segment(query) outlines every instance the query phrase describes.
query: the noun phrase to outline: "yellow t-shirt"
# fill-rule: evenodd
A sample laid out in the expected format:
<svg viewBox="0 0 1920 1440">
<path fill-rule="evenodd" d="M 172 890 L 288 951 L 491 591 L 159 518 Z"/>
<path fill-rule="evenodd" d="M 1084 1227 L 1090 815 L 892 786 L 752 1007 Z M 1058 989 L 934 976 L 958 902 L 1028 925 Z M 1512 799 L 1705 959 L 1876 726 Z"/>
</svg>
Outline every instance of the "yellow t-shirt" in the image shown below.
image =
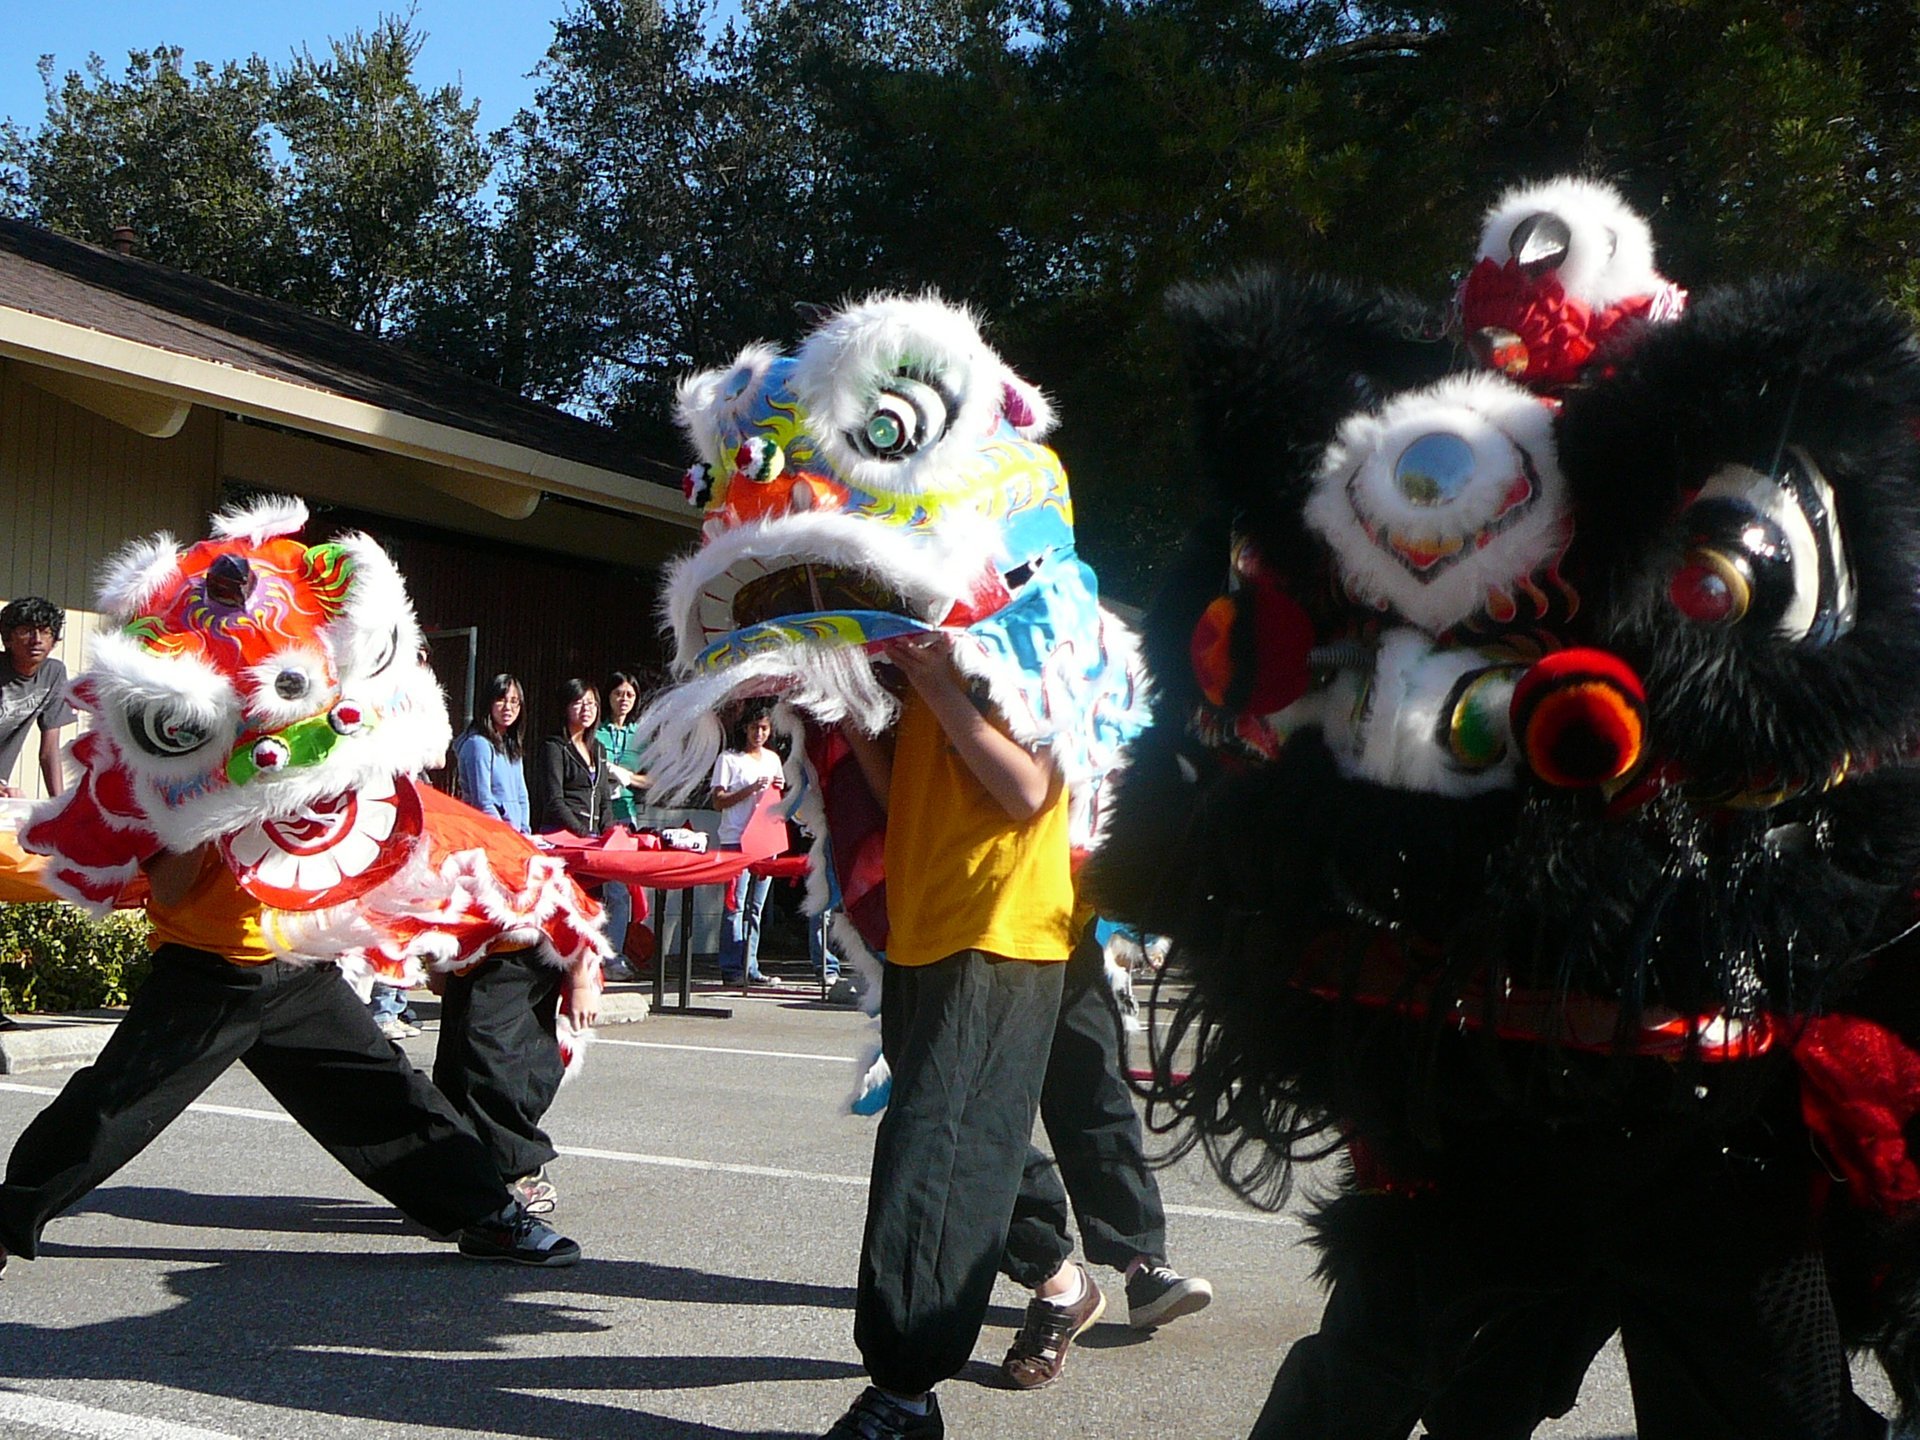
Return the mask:
<svg viewBox="0 0 1920 1440">
<path fill-rule="evenodd" d="M 149 944 L 154 949 L 167 942 L 215 954 L 239 965 L 260 965 L 277 958 L 262 929 L 262 903 L 241 888 L 214 848 L 206 848 L 197 877 L 174 906 L 166 906 L 150 896 L 146 909 L 152 927 Z"/>
<path fill-rule="evenodd" d="M 1042 811 L 1026 823 L 1013 821 L 954 750 L 936 716 L 916 694 L 907 697 L 895 739 L 885 845 L 889 962 L 923 966 L 969 948 L 1020 961 L 1064 961 L 1073 948 L 1074 887 L 1070 866 L 1067 796 L 1058 779 Z"/>
</svg>

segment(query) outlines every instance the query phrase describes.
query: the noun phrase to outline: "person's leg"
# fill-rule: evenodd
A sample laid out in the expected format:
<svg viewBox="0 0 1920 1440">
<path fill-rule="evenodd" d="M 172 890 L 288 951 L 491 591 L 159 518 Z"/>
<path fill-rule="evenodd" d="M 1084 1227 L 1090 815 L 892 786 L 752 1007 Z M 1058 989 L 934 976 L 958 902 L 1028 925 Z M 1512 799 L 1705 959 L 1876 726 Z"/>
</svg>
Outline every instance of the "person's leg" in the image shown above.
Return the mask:
<svg viewBox="0 0 1920 1440">
<path fill-rule="evenodd" d="M 626 937 L 633 910 L 632 897 L 627 886 L 609 881 L 603 886 L 599 897 L 606 911 L 606 938 L 616 957 L 623 956 Z"/>
<path fill-rule="evenodd" d="M 1333 1283 L 1318 1331 L 1295 1341 L 1286 1355 L 1248 1440 L 1407 1440 L 1428 1396 L 1416 1379 L 1424 1367 L 1405 1274 L 1380 1269 L 1365 1271 Z"/>
<path fill-rule="evenodd" d="M 806 916 L 810 963 L 813 972 L 829 989 L 839 977 L 841 965 L 840 959 L 832 950 L 827 933 L 832 911 L 827 911 L 817 915 Z"/>
<path fill-rule="evenodd" d="M 432 1077 L 437 1088 L 485 1144 L 501 1177 L 511 1180 L 536 1173 L 557 1155 L 540 1121 L 558 1092 L 564 1070 L 554 1032 L 562 974 L 529 950 L 492 956 L 464 974 L 449 976 L 442 999 L 441 1020 Z"/>
<path fill-rule="evenodd" d="M 360 1180 L 430 1231 L 449 1234 L 513 1207 L 487 1151 L 444 1098 L 377 1029 L 365 1007 L 330 966 L 283 967 L 265 993 L 259 1038 L 241 1059 L 287 1112 Z"/>
<path fill-rule="evenodd" d="M 0 1247 L 31 1260 L 45 1224 L 132 1159 L 251 1045 L 258 1030 L 262 971 L 178 946 L 165 946 L 155 953 L 152 971 L 94 1063 L 74 1075 L 56 1098 L 35 1117 L 15 1143 L 0 1190 Z M 353 1001 L 365 1025 L 373 1027 L 364 1007 Z"/>
<path fill-rule="evenodd" d="M 1030 1144 L 1000 1263 L 1001 1272 L 1031 1291 L 1056 1274 L 1072 1255 L 1073 1243 L 1069 1229 L 1068 1198 L 1053 1160 L 1044 1152 Z"/>
<path fill-rule="evenodd" d="M 1140 1257 L 1165 1258 L 1165 1213 L 1159 1189 L 1144 1152 L 1141 1125 L 1125 1075 L 1121 1021 L 1105 972 L 1104 957 L 1090 926 L 1069 960 L 1063 982 L 1062 1002 L 1042 1090 L 1041 1115 L 1058 1169 L 1071 1201 L 1087 1258 L 1123 1271 Z"/>
<path fill-rule="evenodd" d="M 762 917 L 772 882 L 771 877 L 748 874 L 741 877 L 744 881 L 740 907 L 743 963 L 746 977 L 750 982 L 763 982 L 766 978 L 760 967 L 758 957 Z"/>
<path fill-rule="evenodd" d="M 977 952 L 964 952 L 924 967 L 887 966 L 882 1013 L 883 1046 L 893 1072 L 892 1093 L 876 1138 L 856 1308 L 855 1337 L 875 1384 L 898 1395 L 918 1395 L 964 1367 L 983 1323 L 1023 1171 L 1060 992 L 1060 965 L 990 960 Z"/>
<path fill-rule="evenodd" d="M 728 883 L 723 911 L 717 960 L 720 977 L 724 984 L 739 984 L 746 978 L 744 898 L 745 884 L 749 877 L 743 871 Z M 691 913 L 690 902 L 683 900 L 683 923 L 692 923 L 685 918 Z M 684 897 L 692 892 L 682 892 Z"/>
</svg>

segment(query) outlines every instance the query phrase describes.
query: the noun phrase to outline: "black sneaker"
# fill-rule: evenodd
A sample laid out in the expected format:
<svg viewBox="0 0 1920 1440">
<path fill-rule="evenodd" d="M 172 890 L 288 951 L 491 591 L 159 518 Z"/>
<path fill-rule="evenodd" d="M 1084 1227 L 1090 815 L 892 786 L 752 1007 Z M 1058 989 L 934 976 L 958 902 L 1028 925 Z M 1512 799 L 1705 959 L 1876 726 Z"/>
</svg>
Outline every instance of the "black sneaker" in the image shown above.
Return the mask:
<svg viewBox="0 0 1920 1440">
<path fill-rule="evenodd" d="M 876 1387 L 869 1386 L 842 1417 L 825 1434 L 825 1440 L 899 1440 L 944 1440 L 944 1426 L 936 1397 L 929 1392 L 926 1415 L 916 1414 Z"/>
<path fill-rule="evenodd" d="M 1196 1277 L 1184 1277 L 1163 1261 L 1148 1260 L 1137 1268 L 1126 1284 L 1130 1327 L 1141 1330 L 1148 1330 L 1204 1309 L 1213 1299 L 1213 1289 L 1207 1280 Z"/>
<path fill-rule="evenodd" d="M 532 1266 L 561 1267 L 575 1264 L 582 1254 L 579 1245 L 555 1231 L 516 1202 L 501 1213 L 463 1229 L 458 1241 L 460 1253 L 470 1258 L 506 1261 Z"/>
</svg>

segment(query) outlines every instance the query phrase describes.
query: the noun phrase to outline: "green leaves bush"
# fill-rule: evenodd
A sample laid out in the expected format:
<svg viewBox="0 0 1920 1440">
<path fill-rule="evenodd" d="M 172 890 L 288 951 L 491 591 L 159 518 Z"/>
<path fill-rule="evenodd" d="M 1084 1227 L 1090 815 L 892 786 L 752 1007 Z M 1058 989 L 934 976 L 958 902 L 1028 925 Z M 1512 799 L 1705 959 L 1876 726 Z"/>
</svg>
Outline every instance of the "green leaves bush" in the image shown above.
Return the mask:
<svg viewBox="0 0 1920 1440">
<path fill-rule="evenodd" d="M 125 1004 L 149 972 L 148 923 L 143 912 L 118 912 L 104 920 L 94 920 L 76 906 L 60 903 L 0 905 L 0 1010 L 17 1013 L 73 1011 Z"/>
</svg>

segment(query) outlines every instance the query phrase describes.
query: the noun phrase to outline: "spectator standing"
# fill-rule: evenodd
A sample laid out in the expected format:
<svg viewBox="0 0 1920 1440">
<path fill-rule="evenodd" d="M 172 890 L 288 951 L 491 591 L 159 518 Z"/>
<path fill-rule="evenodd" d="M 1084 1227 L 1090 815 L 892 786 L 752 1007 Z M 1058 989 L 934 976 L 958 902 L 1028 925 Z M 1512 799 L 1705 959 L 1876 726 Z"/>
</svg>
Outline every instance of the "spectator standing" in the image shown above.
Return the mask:
<svg viewBox="0 0 1920 1440">
<path fill-rule="evenodd" d="M 640 694 L 637 678 L 627 672 L 615 671 L 609 678 L 606 716 L 595 735 L 616 782 L 612 803 L 614 821 L 638 829 L 641 823 L 640 808 L 650 780 L 644 769 L 644 755 L 636 743 L 637 726 L 635 722 Z"/>
<path fill-rule="evenodd" d="M 785 786 L 782 757 L 769 746 L 772 730 L 771 720 L 764 705 L 744 712 L 733 737 L 735 747 L 722 752 L 716 759 L 709 781 L 710 798 L 719 815 L 717 840 L 720 850 L 740 850 L 747 825 L 761 796 L 770 789 L 777 793 Z M 761 971 L 758 958 L 761 922 L 772 879 L 743 870 L 731 881 L 719 955 L 721 983 L 779 985 Z"/>
<path fill-rule="evenodd" d="M 523 834 L 530 833 L 531 819 L 523 761 L 522 728 L 525 700 L 520 682 L 510 674 L 500 673 L 489 682 L 484 705 L 456 743 L 454 753 L 459 794 L 471 806 L 504 821 Z"/>
<path fill-rule="evenodd" d="M 939 1440 L 945 1431 L 933 1387 L 966 1365 L 983 1324 L 1022 1179 L 1075 932 L 1066 789 L 1050 758 L 1016 743 L 986 701 L 975 696 L 952 663 L 950 637 L 934 634 L 892 652 L 910 687 L 892 741 L 847 733 L 853 754 L 888 815 L 885 847 L 889 941 L 881 1011 L 883 1049 L 892 1071 L 891 1097 L 876 1136 L 856 1304 L 855 1335 L 872 1382 L 827 1434 L 847 1440 Z M 1039 1298 L 1059 1306 L 1066 1342 L 1097 1320 L 1105 1300 L 1084 1267 L 1066 1263 L 1053 1275 L 1027 1277 Z"/>
<path fill-rule="evenodd" d="M 542 739 L 540 757 L 542 788 L 541 830 L 562 830 L 584 837 L 599 836 L 613 824 L 612 800 L 616 782 L 595 733 L 601 714 L 600 697 L 594 686 L 576 677 L 563 681 L 557 695 L 564 715 L 560 731 Z"/>
<path fill-rule="evenodd" d="M 0 642 L 4 642 L 4 655 L 0 657 L 0 795 L 16 796 L 22 792 L 6 783 L 35 722 L 39 727 L 38 764 L 47 795 L 59 795 L 65 787 L 60 758 L 60 730 L 76 719 L 65 697 L 68 679 L 64 664 L 50 653 L 63 634 L 65 613 L 43 597 L 31 596 L 17 598 L 0 609 Z"/>
<path fill-rule="evenodd" d="M 638 831 L 643 821 L 639 810 L 650 779 L 644 770 L 642 753 L 636 742 L 639 685 L 634 675 L 617 670 L 609 677 L 606 718 L 594 735 L 613 778 L 611 808 L 613 822 Z M 609 918 L 608 939 L 615 953 L 604 969 L 608 980 L 631 980 L 639 978 L 626 958 L 626 941 L 634 910 L 633 888 L 609 883 Z M 620 900 L 612 902 L 611 891 L 620 891 Z M 624 903 L 623 913 L 616 915 L 616 907 Z M 622 920 L 617 929 L 613 921 Z"/>
<path fill-rule="evenodd" d="M 590 684 L 575 677 L 563 681 L 558 693 L 563 715 L 561 732 L 543 738 L 540 757 L 542 788 L 541 830 L 562 830 L 585 838 L 603 834 L 615 824 L 612 804 L 618 783 L 595 732 L 601 715 L 599 692 Z M 624 884 L 583 885 L 606 909 L 607 938 L 617 957 L 621 953 L 631 916 L 631 898 Z"/>
</svg>

